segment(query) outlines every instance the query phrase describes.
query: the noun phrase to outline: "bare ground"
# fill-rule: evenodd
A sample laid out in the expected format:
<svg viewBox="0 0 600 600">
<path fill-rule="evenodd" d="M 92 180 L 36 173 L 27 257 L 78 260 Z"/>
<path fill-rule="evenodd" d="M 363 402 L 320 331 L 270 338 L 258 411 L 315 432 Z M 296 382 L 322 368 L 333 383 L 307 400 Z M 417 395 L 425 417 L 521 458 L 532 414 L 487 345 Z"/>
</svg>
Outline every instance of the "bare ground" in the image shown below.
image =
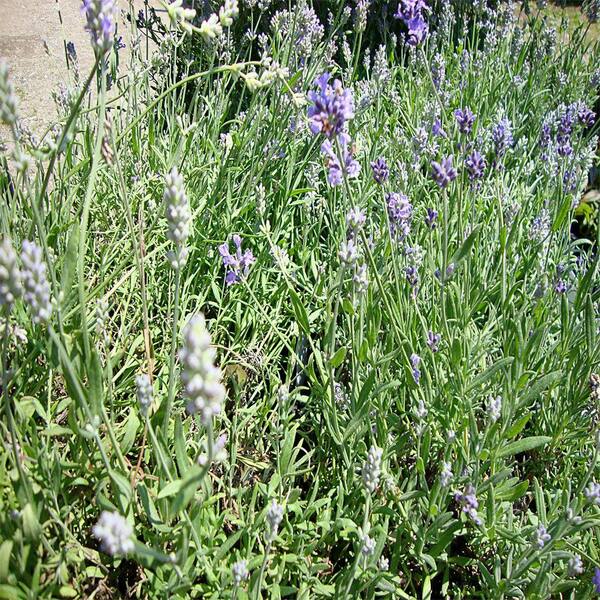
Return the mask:
<svg viewBox="0 0 600 600">
<path fill-rule="evenodd" d="M 66 66 L 65 43 L 71 40 L 75 45 L 82 73 L 86 73 L 93 64 L 93 57 L 88 34 L 84 28 L 85 20 L 81 10 L 81 0 L 0 0 L 0 57 L 8 61 L 14 87 L 20 101 L 20 114 L 25 124 L 36 134 L 41 134 L 57 115 L 52 92 L 58 89 L 59 83 L 68 81 L 69 74 Z M 122 0 L 118 3 L 120 8 L 119 31 L 128 46 L 129 27 L 125 20 L 125 12 L 129 6 L 129 0 Z M 134 9 L 144 8 L 144 0 L 134 0 Z M 0 142 L 7 141 L 6 129 L 0 128 Z M 157 7 L 157 1 L 153 0 L 148 3 Z"/>
</svg>

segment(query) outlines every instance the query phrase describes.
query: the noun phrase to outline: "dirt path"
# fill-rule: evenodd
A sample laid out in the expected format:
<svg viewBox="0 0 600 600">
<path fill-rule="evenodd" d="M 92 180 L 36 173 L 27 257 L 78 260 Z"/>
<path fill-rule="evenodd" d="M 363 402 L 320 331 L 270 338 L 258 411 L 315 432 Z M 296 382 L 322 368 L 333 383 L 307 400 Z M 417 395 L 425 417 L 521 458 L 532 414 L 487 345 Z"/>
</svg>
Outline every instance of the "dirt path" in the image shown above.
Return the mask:
<svg viewBox="0 0 600 600">
<path fill-rule="evenodd" d="M 64 44 L 71 40 L 75 45 L 82 73 L 87 72 L 94 62 L 88 34 L 84 29 L 85 19 L 81 12 L 81 0 L 0 0 L 0 57 L 7 60 L 15 89 L 20 101 L 20 113 L 25 124 L 36 134 L 40 134 L 56 117 L 56 110 L 52 95 L 60 83 L 68 80 Z M 125 11 L 129 4 L 128 0 L 120 0 L 118 4 L 121 11 L 119 28 L 127 44 L 129 28 L 125 23 Z M 134 6 L 138 9 L 144 7 L 144 0 L 134 0 Z M 6 141 L 6 129 L 0 129 L 0 142 Z M 157 7 L 157 1 L 149 2 Z"/>
</svg>

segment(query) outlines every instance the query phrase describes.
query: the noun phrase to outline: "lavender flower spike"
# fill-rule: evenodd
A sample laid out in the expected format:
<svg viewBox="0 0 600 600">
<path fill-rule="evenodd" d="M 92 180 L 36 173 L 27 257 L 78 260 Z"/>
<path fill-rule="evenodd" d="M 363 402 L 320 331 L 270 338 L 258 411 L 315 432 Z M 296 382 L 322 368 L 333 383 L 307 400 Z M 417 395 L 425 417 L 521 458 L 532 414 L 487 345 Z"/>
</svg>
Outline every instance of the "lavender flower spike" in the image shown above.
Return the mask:
<svg viewBox="0 0 600 600">
<path fill-rule="evenodd" d="M 480 179 L 483 177 L 487 164 L 485 158 L 475 149 L 471 154 L 467 156 L 464 163 L 466 168 L 469 175 L 469 180 L 474 181 Z"/>
<path fill-rule="evenodd" d="M 21 274 L 18 266 L 17 255 L 10 240 L 4 237 L 0 243 L 0 307 L 6 307 L 10 310 L 15 301 L 19 299 L 22 294 Z"/>
<path fill-rule="evenodd" d="M 233 255 L 229 252 L 229 245 L 227 242 L 219 246 L 218 249 L 223 261 L 223 265 L 228 269 L 225 278 L 227 285 L 231 285 L 239 282 L 242 278 L 247 276 L 251 265 L 255 262 L 255 258 L 251 250 L 247 249 L 242 253 L 242 239 L 239 235 L 235 234 L 232 239 L 236 249 Z"/>
<path fill-rule="evenodd" d="M 469 134 L 472 130 L 473 125 L 476 117 L 470 109 L 471 108 L 467 107 L 463 109 L 457 109 L 454 113 L 455 118 L 459 127 L 459 131 L 463 134 Z"/>
<path fill-rule="evenodd" d="M 36 243 L 24 239 L 22 245 L 21 260 L 23 264 L 22 277 L 24 292 L 24 300 L 29 306 L 34 323 L 38 324 L 47 322 L 51 316 L 52 310 L 50 286 L 46 274 L 46 266 L 42 258 L 42 250 Z"/>
<path fill-rule="evenodd" d="M 434 160 L 431 164 L 433 177 L 437 184 L 442 188 L 446 188 L 457 176 L 457 172 L 453 165 L 453 156 L 449 156 L 442 159 L 440 164 Z"/>
<path fill-rule="evenodd" d="M 187 409 L 190 414 L 199 413 L 202 421 L 205 425 L 216 415 L 220 414 L 225 396 L 225 389 L 221 382 L 221 370 L 214 365 L 215 351 L 211 344 L 211 340 L 203 314 L 197 314 L 192 317 L 183 331 L 183 346 L 180 351 L 179 356 L 182 366 L 181 378 L 184 389 L 184 394 L 189 400 Z"/>
<path fill-rule="evenodd" d="M 83 0 L 82 9 L 86 18 L 86 28 L 90 34 L 92 46 L 97 56 L 101 56 L 108 52 L 113 46 L 114 38 L 116 27 L 116 4 L 115 0 Z"/>
<path fill-rule="evenodd" d="M 110 555 L 125 554 L 132 552 L 134 548 L 133 535 L 133 528 L 122 515 L 116 512 L 103 511 L 97 523 L 93 528 L 93 534 L 100 542 L 101 547 L 103 551 Z"/>
<path fill-rule="evenodd" d="M 328 170 L 328 181 L 331 186 L 335 186 L 340 185 L 343 181 L 344 175 L 348 178 L 356 178 L 360 172 L 360 165 L 353 157 L 352 149 L 350 145 L 350 137 L 345 133 L 341 133 L 338 137 L 338 141 L 341 149 L 342 159 L 342 165 L 330 140 L 325 140 L 321 147 L 321 151 L 326 157 L 326 162 Z"/>
<path fill-rule="evenodd" d="M 308 109 L 309 127 L 314 134 L 322 133 L 329 138 L 333 138 L 342 132 L 347 121 L 354 117 L 354 106 L 352 92 L 342 87 L 341 81 L 334 79 L 333 84 L 329 84 L 330 74 L 326 72 L 313 82 L 319 90 L 309 92 L 309 99 L 312 103 Z"/>
<path fill-rule="evenodd" d="M 374 493 L 378 486 L 381 473 L 381 463 L 383 451 L 382 449 L 376 446 L 372 446 L 369 451 L 365 462 L 362 468 L 362 477 L 364 486 L 368 493 Z"/>
<path fill-rule="evenodd" d="M 420 379 L 421 375 L 421 371 L 418 368 L 422 359 L 417 354 L 413 353 L 410 358 L 412 368 L 412 372 L 413 378 L 416 384 L 419 384 Z"/>
<path fill-rule="evenodd" d="M 375 182 L 381 185 L 388 180 L 389 176 L 389 168 L 386 161 L 383 157 L 379 157 L 374 161 L 371 162 L 371 166 L 373 173 L 373 178 Z"/>
<path fill-rule="evenodd" d="M 173 168 L 170 173 L 165 176 L 165 187 L 163 198 L 165 209 L 165 215 L 168 222 L 168 230 L 167 237 L 172 241 L 175 246 L 175 252 L 168 252 L 168 258 L 171 265 L 175 270 L 181 269 L 186 263 L 188 254 L 187 241 L 190 231 L 192 217 L 188 199 L 185 192 L 183 178 L 178 172 L 176 168 Z"/>
<path fill-rule="evenodd" d="M 596 567 L 595 568 L 594 575 L 592 579 L 592 583 L 594 584 L 595 590 L 596 593 L 600 594 L 600 568 Z"/>
</svg>

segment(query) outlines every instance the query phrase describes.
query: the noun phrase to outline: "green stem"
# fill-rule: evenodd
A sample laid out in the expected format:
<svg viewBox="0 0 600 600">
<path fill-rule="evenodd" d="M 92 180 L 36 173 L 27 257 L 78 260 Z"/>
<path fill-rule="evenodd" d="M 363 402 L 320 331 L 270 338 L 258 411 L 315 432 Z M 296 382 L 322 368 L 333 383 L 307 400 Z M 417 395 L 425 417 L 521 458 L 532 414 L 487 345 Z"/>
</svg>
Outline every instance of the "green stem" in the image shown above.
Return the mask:
<svg viewBox="0 0 600 600">
<path fill-rule="evenodd" d="M 91 351 L 90 348 L 90 339 L 87 323 L 87 317 L 85 291 L 85 277 L 84 268 L 87 245 L 87 230 L 92 197 L 94 190 L 104 133 L 105 109 L 106 81 L 105 65 L 103 63 L 101 67 L 100 78 L 101 87 L 97 129 L 94 151 L 90 168 L 81 217 L 81 224 L 79 242 L 78 265 L 78 285 L 81 316 L 81 326 L 83 337 L 85 358 L 89 360 Z"/>
<path fill-rule="evenodd" d="M 17 430 L 14 418 L 9 390 L 8 357 L 8 353 L 9 333 L 10 329 L 9 324 L 9 314 L 7 310 L 5 313 L 5 324 L 2 351 L 2 383 L 5 407 L 11 438 L 11 444 L 20 481 L 24 489 L 27 500 L 31 502 L 33 498 L 29 483 L 22 466 L 19 454 L 17 435 Z"/>
<path fill-rule="evenodd" d="M 175 388 L 175 363 L 177 343 L 179 312 L 180 294 L 181 272 L 179 266 L 175 273 L 175 292 L 173 314 L 173 319 L 171 335 L 171 348 L 169 366 L 169 377 L 167 403 L 165 409 L 163 417 L 163 431 L 166 437 L 171 412 L 174 398 Z"/>
</svg>

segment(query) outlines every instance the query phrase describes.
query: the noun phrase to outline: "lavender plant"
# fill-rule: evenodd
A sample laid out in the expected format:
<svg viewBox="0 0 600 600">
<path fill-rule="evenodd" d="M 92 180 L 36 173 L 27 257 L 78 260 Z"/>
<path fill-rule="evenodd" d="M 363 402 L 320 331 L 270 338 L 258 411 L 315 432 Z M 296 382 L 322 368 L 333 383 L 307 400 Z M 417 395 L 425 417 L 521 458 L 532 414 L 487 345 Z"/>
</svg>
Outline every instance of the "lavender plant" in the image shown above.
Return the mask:
<svg viewBox="0 0 600 600">
<path fill-rule="evenodd" d="M 124 22 L 113 1 L 84 1 L 81 28 L 89 31 L 95 64 L 78 74 L 47 144 L 24 135 L 8 66 L 0 65 L 0 115 L 10 137 L 0 176 L 0 306 L 3 329 L 2 358 L 0 592 L 7 597 L 87 597 L 106 589 L 110 595 L 147 597 L 512 598 L 589 597 L 600 588 L 598 549 L 600 380 L 598 240 L 573 239 L 571 225 L 597 151 L 597 66 L 600 55 L 593 25 L 552 24 L 544 4 L 404 0 L 384 6 L 377 0 L 352 5 L 256 1 L 166 5 L 165 22 L 142 13 Z M 143 37 L 150 22 L 163 36 L 155 47 Z M 384 33 L 366 56 L 373 26 Z M 117 61 L 117 32 L 129 50 Z M 585 17 L 594 22 L 594 2 L 587 2 Z"/>
</svg>

